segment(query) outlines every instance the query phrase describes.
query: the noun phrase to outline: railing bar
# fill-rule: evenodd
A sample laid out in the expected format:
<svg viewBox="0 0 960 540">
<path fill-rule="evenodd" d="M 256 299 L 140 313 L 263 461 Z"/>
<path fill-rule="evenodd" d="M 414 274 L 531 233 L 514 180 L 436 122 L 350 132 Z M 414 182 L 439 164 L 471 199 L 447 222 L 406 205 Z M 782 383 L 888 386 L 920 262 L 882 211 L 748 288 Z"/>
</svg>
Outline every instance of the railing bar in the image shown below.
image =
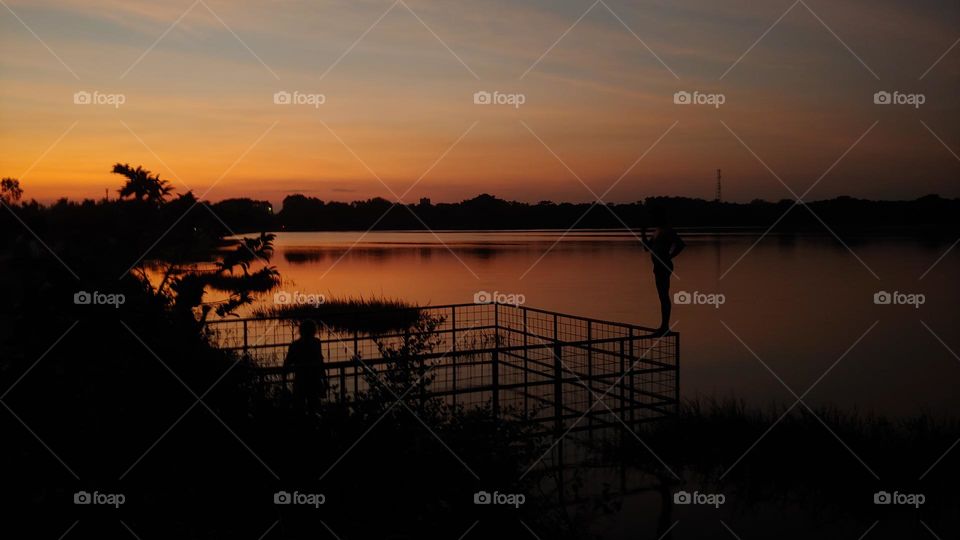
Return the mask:
<svg viewBox="0 0 960 540">
<path fill-rule="evenodd" d="M 533 349 L 543 349 L 554 347 L 556 343 L 546 343 L 542 344 L 535 344 L 524 346 L 520 345 L 508 347 L 500 347 L 499 352 L 516 350 Z M 457 355 L 491 353 L 497 349 L 491 348 L 482 348 L 480 349 L 460 350 L 456 351 Z M 285 348 L 289 346 L 289 343 L 275 343 L 269 344 L 249 345 L 250 349 L 276 348 L 281 347 Z M 585 341 L 579 341 L 567 342 L 559 341 L 563 346 L 584 349 L 589 343 Z M 668 364 L 645 358 L 631 357 L 648 363 L 667 366 L 675 369 L 676 364 Z M 451 350 L 450 352 L 432 353 L 421 355 L 427 358 L 438 358 L 449 355 L 454 354 Z M 600 340 L 594 340 L 593 344 L 613 343 L 617 343 L 624 338 L 607 338 Z M 617 355 L 616 352 L 593 348 L 594 352 Z M 222 347 L 221 350 L 238 350 L 242 347 Z M 331 342 L 330 340 L 322 340 L 321 343 L 326 343 Z M 652 350 L 652 347 L 647 349 Z"/>
<path fill-rule="evenodd" d="M 560 313 L 558 312 L 525 306 L 515 306 L 507 304 L 500 304 L 510 309 L 516 309 L 535 312 L 548 315 L 563 317 L 584 322 L 588 321 L 623 328 L 632 328 L 652 332 L 656 332 L 654 328 L 634 324 L 580 316 Z M 439 311 L 449 308 L 475 306 L 477 304 L 467 303 L 459 303 L 433 306 L 422 306 L 400 307 L 377 309 L 374 313 L 390 313 L 414 311 L 421 312 Z M 211 326 L 235 323 L 245 321 L 298 320 L 298 317 L 280 316 L 271 316 L 267 317 L 248 317 L 235 319 L 215 321 L 208 321 L 206 325 Z M 340 311 L 321 314 L 325 317 L 350 316 L 359 316 L 368 314 L 355 311 Z"/>
</svg>

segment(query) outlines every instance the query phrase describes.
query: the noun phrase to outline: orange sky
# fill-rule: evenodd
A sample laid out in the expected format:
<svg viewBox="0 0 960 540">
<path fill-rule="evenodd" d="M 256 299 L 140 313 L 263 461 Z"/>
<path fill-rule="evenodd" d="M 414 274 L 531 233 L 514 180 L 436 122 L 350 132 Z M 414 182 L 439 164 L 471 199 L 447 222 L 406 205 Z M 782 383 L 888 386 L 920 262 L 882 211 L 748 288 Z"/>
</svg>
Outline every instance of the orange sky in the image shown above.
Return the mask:
<svg viewBox="0 0 960 540">
<path fill-rule="evenodd" d="M 484 192 L 519 200 L 624 201 L 667 194 L 712 198 L 715 168 L 724 168 L 726 199 L 785 198 L 808 190 L 811 200 L 844 194 L 876 198 L 912 198 L 932 192 L 960 196 L 960 126 L 956 123 L 960 60 L 956 2 L 724 2 L 529 1 L 433 2 L 423 1 L 281 1 L 244 4 L 215 0 L 188 0 L 154 3 L 115 0 L 9 1 L 0 12 L 0 175 L 20 178 L 29 199 L 100 197 L 121 184 L 108 170 L 118 161 L 141 165 L 211 200 L 244 195 L 278 202 L 294 191 L 337 201 L 365 198 L 459 200 Z M 922 106 L 874 104 L 875 91 L 923 94 Z M 474 104 L 476 91 L 523 94 L 522 106 Z M 723 94 L 722 106 L 674 104 L 676 91 Z M 277 91 L 324 95 L 322 105 L 273 103 Z M 73 103 L 78 91 L 123 96 L 122 105 Z"/>
</svg>

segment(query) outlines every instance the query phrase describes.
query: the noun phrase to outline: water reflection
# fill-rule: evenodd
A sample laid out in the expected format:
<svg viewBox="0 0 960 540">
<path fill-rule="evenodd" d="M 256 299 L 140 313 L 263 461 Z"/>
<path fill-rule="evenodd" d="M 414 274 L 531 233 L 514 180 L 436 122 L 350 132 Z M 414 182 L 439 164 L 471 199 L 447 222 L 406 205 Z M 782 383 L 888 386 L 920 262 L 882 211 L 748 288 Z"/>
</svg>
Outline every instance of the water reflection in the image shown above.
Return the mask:
<svg viewBox="0 0 960 540">
<path fill-rule="evenodd" d="M 758 236 L 732 232 L 724 235 L 686 234 L 688 248 L 677 262 L 673 291 L 722 293 L 727 300 L 722 306 L 676 305 L 673 318 L 683 337 L 683 397 L 736 397 L 759 405 L 794 402 L 781 381 L 800 394 L 829 370 L 806 397 L 807 402 L 899 415 L 926 410 L 955 411 L 960 403 L 952 383 L 960 374 L 960 364 L 922 324 L 927 324 L 957 350 L 948 333 L 960 323 L 960 290 L 954 278 L 960 268 L 960 254 L 951 251 L 921 281 L 922 277 L 950 244 L 899 238 L 843 239 L 856 255 L 834 239 L 826 236 L 770 235 L 755 245 Z M 279 233 L 275 262 L 284 279 L 284 287 L 331 296 L 384 296 L 402 298 L 425 305 L 470 302 L 478 291 L 522 293 L 530 306 L 597 318 L 656 326 L 658 309 L 649 260 L 632 234 L 617 232 L 468 232 L 437 233 L 443 244 L 432 233 Z M 873 304 L 877 290 L 925 293 L 928 301 L 921 308 Z M 878 326 L 845 354 L 861 335 L 876 321 Z"/>
</svg>

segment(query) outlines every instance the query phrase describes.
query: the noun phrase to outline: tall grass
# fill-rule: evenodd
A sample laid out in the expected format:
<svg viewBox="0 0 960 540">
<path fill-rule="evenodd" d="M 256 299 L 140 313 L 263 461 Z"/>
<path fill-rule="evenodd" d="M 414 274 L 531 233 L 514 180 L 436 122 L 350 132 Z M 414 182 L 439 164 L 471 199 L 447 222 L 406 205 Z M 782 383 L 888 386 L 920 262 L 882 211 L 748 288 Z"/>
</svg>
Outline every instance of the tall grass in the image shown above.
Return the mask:
<svg viewBox="0 0 960 540">
<path fill-rule="evenodd" d="M 380 296 L 365 297 L 361 296 L 346 296 L 344 297 L 330 297 L 320 304 L 288 304 L 265 308 L 259 308 L 252 313 L 256 317 L 279 317 L 297 320 L 311 319 L 318 323 L 340 331 L 376 334 L 401 331 L 408 329 L 418 321 L 421 311 L 417 305 L 405 300 Z"/>
</svg>

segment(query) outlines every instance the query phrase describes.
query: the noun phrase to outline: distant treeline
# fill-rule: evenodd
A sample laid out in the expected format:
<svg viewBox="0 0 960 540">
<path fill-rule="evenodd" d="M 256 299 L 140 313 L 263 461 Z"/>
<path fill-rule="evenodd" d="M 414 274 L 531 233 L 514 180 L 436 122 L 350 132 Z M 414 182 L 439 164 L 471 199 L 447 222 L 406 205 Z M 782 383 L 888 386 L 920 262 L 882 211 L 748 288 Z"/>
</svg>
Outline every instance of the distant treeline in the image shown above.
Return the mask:
<svg viewBox="0 0 960 540">
<path fill-rule="evenodd" d="M 758 200 L 747 203 L 722 202 L 679 197 L 657 197 L 631 203 L 607 204 L 539 202 L 535 204 L 505 200 L 486 194 L 457 203 L 432 203 L 426 198 L 415 204 L 396 204 L 381 198 L 350 202 L 327 201 L 298 194 L 285 197 L 281 211 L 274 213 L 269 202 L 246 199 L 231 199 L 212 204 L 212 209 L 232 228 L 240 232 L 267 230 L 323 231 L 330 230 L 386 230 L 547 229 L 638 228 L 650 224 L 649 209 L 658 205 L 665 209 L 672 225 L 680 227 L 769 227 L 776 224 L 776 231 L 825 231 L 824 223 L 832 229 L 910 230 L 921 229 L 954 229 L 960 227 L 960 199 L 946 199 L 934 194 L 910 201 L 875 201 L 843 197 L 795 205 L 793 199 L 774 202 Z"/>
</svg>

